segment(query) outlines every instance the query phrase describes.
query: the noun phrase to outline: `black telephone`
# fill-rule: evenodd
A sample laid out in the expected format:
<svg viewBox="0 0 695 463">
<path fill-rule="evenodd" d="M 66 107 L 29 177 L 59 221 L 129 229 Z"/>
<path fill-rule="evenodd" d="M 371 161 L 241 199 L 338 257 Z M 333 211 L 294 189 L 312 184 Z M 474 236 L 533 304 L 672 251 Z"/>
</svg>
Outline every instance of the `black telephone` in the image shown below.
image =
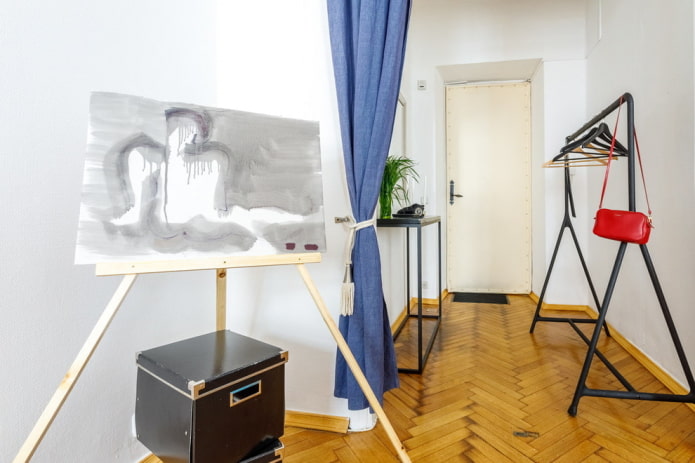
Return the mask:
<svg viewBox="0 0 695 463">
<path fill-rule="evenodd" d="M 393 214 L 393 217 L 399 218 L 399 217 L 403 218 L 414 217 L 424 217 L 424 205 L 417 204 L 413 204 L 399 210 L 397 213 Z"/>
</svg>

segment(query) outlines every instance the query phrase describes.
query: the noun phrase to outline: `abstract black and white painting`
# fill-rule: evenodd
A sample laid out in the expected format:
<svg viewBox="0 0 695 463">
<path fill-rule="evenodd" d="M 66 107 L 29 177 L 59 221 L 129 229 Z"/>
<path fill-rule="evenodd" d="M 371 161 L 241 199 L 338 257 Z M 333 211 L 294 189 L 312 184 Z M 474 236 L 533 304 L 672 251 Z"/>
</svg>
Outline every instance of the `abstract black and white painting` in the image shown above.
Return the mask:
<svg viewBox="0 0 695 463">
<path fill-rule="evenodd" d="M 88 135 L 76 252 L 76 264 L 118 261 L 138 261 L 236 255 L 264 255 L 299 252 L 326 251 L 318 122 L 186 104 L 166 103 L 135 96 L 100 92 L 91 95 Z"/>
</svg>

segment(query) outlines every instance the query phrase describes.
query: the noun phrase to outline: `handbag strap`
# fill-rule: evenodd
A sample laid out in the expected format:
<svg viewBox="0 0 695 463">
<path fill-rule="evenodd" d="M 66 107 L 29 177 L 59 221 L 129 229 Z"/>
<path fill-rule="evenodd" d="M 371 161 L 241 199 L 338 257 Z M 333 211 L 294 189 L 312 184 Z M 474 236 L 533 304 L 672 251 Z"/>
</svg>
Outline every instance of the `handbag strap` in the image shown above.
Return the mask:
<svg viewBox="0 0 695 463">
<path fill-rule="evenodd" d="M 618 108 L 618 111 L 610 147 L 608 160 L 605 171 L 604 178 L 599 206 L 601 210 L 603 202 L 607 185 L 611 165 L 616 141 L 617 132 L 621 109 L 622 107 L 623 97 L 621 96 Z"/>
<path fill-rule="evenodd" d="M 622 105 L 622 96 L 620 101 L 610 148 L 608 160 L 606 167 L 600 200 L 599 209 L 602 208 L 604 198 L 609 174 L 615 146 L 617 133 L 618 124 L 620 116 L 620 112 Z M 646 201 L 648 208 L 648 215 L 651 221 L 652 212 L 648 196 L 640 150 L 636 130 L 633 128 L 635 144 L 637 151 L 639 165 Z"/>
<path fill-rule="evenodd" d="M 652 212 L 649 200 L 647 191 L 646 184 L 642 162 L 639 145 L 637 138 L 636 128 L 634 131 L 634 135 L 635 143 L 637 150 L 639 164 L 642 181 L 645 194 L 646 201 L 648 208 L 648 215 L 651 219 Z"/>
</svg>

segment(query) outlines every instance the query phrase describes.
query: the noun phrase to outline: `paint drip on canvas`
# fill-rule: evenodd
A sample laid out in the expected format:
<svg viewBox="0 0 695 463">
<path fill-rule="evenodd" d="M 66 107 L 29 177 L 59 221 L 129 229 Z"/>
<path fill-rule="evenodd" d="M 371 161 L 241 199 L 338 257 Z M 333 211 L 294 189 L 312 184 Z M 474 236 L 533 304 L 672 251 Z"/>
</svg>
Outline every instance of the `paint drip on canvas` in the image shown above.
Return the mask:
<svg viewBox="0 0 695 463">
<path fill-rule="evenodd" d="M 88 136 L 76 250 L 76 264 L 118 261 L 138 261 L 236 255 L 264 255 L 325 250 L 325 235 L 319 130 L 317 122 L 187 104 L 161 102 L 136 96 L 99 92 L 91 95 Z"/>
</svg>

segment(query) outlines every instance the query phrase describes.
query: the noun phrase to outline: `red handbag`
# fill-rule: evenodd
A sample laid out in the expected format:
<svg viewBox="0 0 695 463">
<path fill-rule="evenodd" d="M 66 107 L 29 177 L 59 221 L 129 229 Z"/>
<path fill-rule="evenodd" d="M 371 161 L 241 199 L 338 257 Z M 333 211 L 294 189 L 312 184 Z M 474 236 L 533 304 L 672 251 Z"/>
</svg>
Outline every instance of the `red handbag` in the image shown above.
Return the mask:
<svg viewBox="0 0 695 463">
<path fill-rule="evenodd" d="M 636 131 L 634 135 L 635 143 L 637 150 L 639 163 L 648 209 L 649 216 L 637 211 L 629 211 L 605 209 L 602 208 L 611 162 L 612 161 L 619 116 L 619 111 L 609 153 L 599 207 L 595 217 L 595 221 L 593 232 L 596 235 L 605 238 L 625 242 L 640 244 L 646 244 L 649 240 L 651 229 L 653 227 L 651 217 L 652 212 L 649 203 L 639 147 L 637 140 Z"/>
<path fill-rule="evenodd" d="M 652 226 L 651 222 L 651 218 L 640 212 L 605 209 L 599 209 L 596 214 L 593 233 L 604 238 L 639 244 L 647 244 Z"/>
</svg>

